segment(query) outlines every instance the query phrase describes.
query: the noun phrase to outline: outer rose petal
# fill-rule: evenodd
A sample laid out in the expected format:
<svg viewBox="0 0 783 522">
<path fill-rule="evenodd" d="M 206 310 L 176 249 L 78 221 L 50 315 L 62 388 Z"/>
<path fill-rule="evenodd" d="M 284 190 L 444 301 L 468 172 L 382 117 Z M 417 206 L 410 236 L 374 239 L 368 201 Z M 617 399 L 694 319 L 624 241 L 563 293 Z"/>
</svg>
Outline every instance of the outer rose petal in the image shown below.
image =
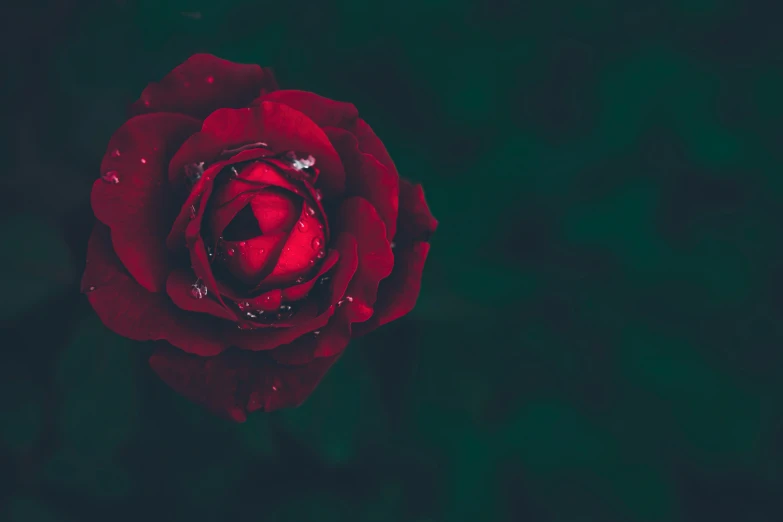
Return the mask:
<svg viewBox="0 0 783 522">
<path fill-rule="evenodd" d="M 215 299 L 214 292 L 208 292 L 206 296 L 199 298 L 193 297 L 192 292 L 193 284 L 197 278 L 192 270 L 179 269 L 172 272 L 167 279 L 167 293 L 175 305 L 184 310 L 195 312 L 204 313 L 231 321 L 236 321 L 237 317 L 231 310 L 221 304 Z"/>
<path fill-rule="evenodd" d="M 143 287 L 154 292 L 163 291 L 168 271 L 168 252 L 166 246 L 166 237 L 176 209 L 172 208 L 172 198 L 166 180 L 166 168 L 170 157 L 185 140 L 199 128 L 198 122 L 189 116 L 167 113 L 161 113 L 136 117 L 125 123 L 113 136 L 101 165 L 101 174 L 116 171 L 120 182 L 113 184 L 100 179 L 94 183 L 91 196 L 92 207 L 96 217 L 111 228 L 114 248 L 126 268 Z"/>
<path fill-rule="evenodd" d="M 382 142 L 368 124 L 360 118 L 355 121 L 354 125 L 348 128 L 357 138 L 360 149 L 364 152 L 372 155 L 391 172 L 397 174 L 398 172 L 395 165 Z"/>
<path fill-rule="evenodd" d="M 386 234 L 388 239 L 393 238 L 396 232 L 396 226 L 399 202 L 399 177 L 395 171 L 391 171 L 381 164 L 374 156 L 361 152 L 357 141 L 354 135 L 347 131 L 333 127 L 323 129 L 342 158 L 346 172 L 346 197 L 357 196 L 367 199 L 376 209 L 386 225 Z"/>
<path fill-rule="evenodd" d="M 271 356 L 280 363 L 290 365 L 296 365 L 307 364 L 317 358 L 329 358 L 340 355 L 347 346 L 351 338 L 351 315 L 350 304 L 341 306 L 326 326 L 316 333 L 302 336 L 295 341 L 288 345 L 280 347 L 270 352 Z"/>
<path fill-rule="evenodd" d="M 410 312 L 414 307 L 420 292 L 423 269 L 430 246 L 426 241 L 436 230 L 438 223 L 428 209 L 421 186 L 412 184 L 403 178 L 400 182 L 400 210 L 396 240 L 394 268 L 391 276 L 380 283 L 374 316 L 368 321 L 354 326 L 354 336 L 363 335 L 382 325 L 397 319 Z"/>
<path fill-rule="evenodd" d="M 353 104 L 332 100 L 311 92 L 295 90 L 279 90 L 265 94 L 254 100 L 253 105 L 259 105 L 265 101 L 269 101 L 286 105 L 306 115 L 321 127 L 330 127 L 349 128 L 358 117 L 358 111 Z"/>
<path fill-rule="evenodd" d="M 96 223 L 88 244 L 87 265 L 82 280 L 82 291 L 86 293 L 90 303 L 104 324 L 117 334 L 136 340 L 166 340 L 186 352 L 209 356 L 220 353 L 229 346 L 220 334 L 223 321 L 184 311 L 175 306 L 166 294 L 148 292 L 123 270 L 122 264 L 111 248 L 110 232 L 107 226 Z"/>
<path fill-rule="evenodd" d="M 381 282 L 378 291 L 378 299 L 375 305 L 375 312 L 369 321 L 356 324 L 353 333 L 354 337 L 363 335 L 385 324 L 395 320 L 407 314 L 414 308 L 420 292 L 423 268 L 430 248 L 429 244 L 425 242 L 417 242 L 412 245 L 406 245 L 396 249 L 394 269 L 391 276 Z"/>
<path fill-rule="evenodd" d="M 306 365 L 295 367 L 287 367 L 279 364 L 265 354 L 245 351 L 231 351 L 214 358 L 194 357 L 162 345 L 150 358 L 150 365 L 160 378 L 175 390 L 190 400 L 203 405 L 215 413 L 238 422 L 245 422 L 247 413 L 261 409 L 267 412 L 300 405 L 311 393 L 338 357 L 320 358 Z"/>
<path fill-rule="evenodd" d="M 374 208 L 366 199 L 355 197 L 344 201 L 340 209 L 338 221 L 338 229 L 352 235 L 356 238 L 358 247 L 359 267 L 348 288 L 345 296 L 352 298 L 353 310 L 360 314 L 351 318 L 355 322 L 368 320 L 372 313 L 372 308 L 376 300 L 379 282 L 391 274 L 394 262 L 394 258 L 389 242 L 386 238 L 385 226 Z"/>
<path fill-rule="evenodd" d="M 237 108 L 247 106 L 260 91 L 269 91 L 278 89 L 272 70 L 255 65 L 235 63 L 221 59 L 209 54 L 195 54 L 164 77 L 161 82 L 149 84 L 137 102 L 131 108 L 131 115 L 154 112 L 177 112 L 201 118 L 220 108 Z"/>
<path fill-rule="evenodd" d="M 425 199 L 422 186 L 418 184 L 414 185 L 406 180 L 400 179 L 400 209 L 398 221 L 398 230 L 395 240 L 397 242 L 427 241 L 437 228 L 438 222 L 432 215 Z"/>
<path fill-rule="evenodd" d="M 323 191 L 324 198 L 329 198 L 343 193 L 345 185 L 345 173 L 339 156 L 322 129 L 305 115 L 285 105 L 264 101 L 260 106 L 242 109 L 219 109 L 205 119 L 201 131 L 193 136 L 183 147 L 183 151 L 172 160 L 170 171 L 175 171 L 186 163 L 203 161 L 208 163 L 215 159 L 223 150 L 240 146 L 245 144 L 262 142 L 268 144 L 270 150 L 280 152 L 291 150 L 312 155 L 316 160 L 316 165 L 320 171 L 318 185 Z"/>
</svg>

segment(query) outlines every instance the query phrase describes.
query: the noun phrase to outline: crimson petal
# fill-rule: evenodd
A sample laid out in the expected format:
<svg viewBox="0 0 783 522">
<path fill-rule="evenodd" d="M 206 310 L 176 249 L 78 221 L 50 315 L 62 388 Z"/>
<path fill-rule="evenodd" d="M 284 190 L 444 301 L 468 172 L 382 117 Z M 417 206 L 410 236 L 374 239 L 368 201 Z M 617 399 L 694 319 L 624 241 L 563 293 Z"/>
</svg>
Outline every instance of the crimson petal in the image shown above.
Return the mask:
<svg viewBox="0 0 783 522">
<path fill-rule="evenodd" d="M 377 136 L 370 126 L 362 119 L 358 118 L 351 127 L 348 128 L 356 137 L 358 141 L 360 150 L 373 156 L 391 172 L 398 175 L 397 169 L 382 141 Z"/>
<path fill-rule="evenodd" d="M 429 243 L 423 242 L 416 243 L 399 247 L 395 250 L 395 264 L 391 276 L 380 283 L 374 314 L 369 321 L 356 324 L 353 333 L 354 337 L 360 336 L 370 332 L 381 326 L 397 319 L 407 314 L 414 308 L 420 292 L 422 281 L 422 275 L 425 263 L 430 247 Z"/>
<path fill-rule="evenodd" d="M 149 84 L 143 92 L 140 99 L 131 106 L 132 115 L 156 112 L 176 112 L 202 118 L 220 108 L 247 106 L 260 91 L 272 91 L 278 88 L 272 70 L 257 65 L 233 63 L 210 54 L 197 54 L 192 56 L 165 76 L 161 82 Z"/>
<path fill-rule="evenodd" d="M 271 351 L 270 355 L 278 362 L 288 365 L 297 365 L 308 364 L 318 358 L 328 358 L 339 356 L 347 346 L 351 338 L 351 327 L 350 312 L 346 309 L 340 309 L 334 315 L 327 325 L 315 333 L 302 336 L 290 344 Z"/>
<path fill-rule="evenodd" d="M 224 319 L 232 321 L 237 321 L 236 315 L 214 298 L 214 288 L 212 293 L 207 292 L 203 297 L 197 298 L 193 296 L 193 286 L 196 282 L 197 278 L 192 270 L 186 270 L 180 269 L 172 272 L 167 279 L 167 293 L 176 306 L 184 310 L 209 314 Z"/>
<path fill-rule="evenodd" d="M 183 311 L 173 304 L 166 294 L 148 292 L 128 274 L 112 249 L 109 228 L 97 222 L 94 227 L 88 244 L 87 263 L 81 286 L 100 319 L 109 329 L 122 336 L 139 341 L 156 340 L 166 340 L 186 352 L 207 356 L 219 354 L 228 347 L 228 343 L 220 334 L 222 321 Z"/>
<path fill-rule="evenodd" d="M 209 161 L 216 151 L 248 143 L 261 142 L 267 143 L 269 149 L 279 152 L 294 150 L 313 155 L 320 173 L 318 184 L 326 199 L 343 193 L 345 185 L 345 174 L 340 158 L 323 130 L 304 114 L 285 105 L 269 102 L 262 102 L 259 106 L 242 109 L 220 109 L 211 114 L 204 122 L 200 133 L 193 137 L 194 145 L 187 144 L 188 150 L 196 149 L 203 152 L 203 158 L 198 161 Z"/>
<path fill-rule="evenodd" d="M 346 173 L 346 195 L 363 197 L 371 203 L 376 209 L 386 225 L 386 237 L 390 240 L 395 236 L 399 202 L 399 177 L 395 170 L 389 170 L 378 161 L 375 157 L 360 150 L 358 142 L 355 136 L 349 132 L 338 128 L 331 127 L 324 130 L 342 158 Z"/>
<path fill-rule="evenodd" d="M 375 209 L 366 199 L 355 197 L 344 201 L 340 209 L 338 221 L 339 229 L 354 236 L 357 241 L 359 263 L 357 272 L 349 285 L 346 295 L 352 298 L 352 309 L 357 312 L 357 316 L 352 317 L 352 321 L 359 322 L 369 319 L 375 302 L 380 281 L 389 276 L 393 270 L 394 258 L 390 244 L 386 237 L 385 225 Z"/>
<path fill-rule="evenodd" d="M 394 241 L 398 242 L 427 241 L 437 228 L 438 222 L 432 215 L 426 202 L 422 186 L 418 184 L 415 185 L 404 179 L 400 179 L 400 209 L 398 221 L 398 231 Z"/>
<path fill-rule="evenodd" d="M 104 178 L 113 173 L 119 181 L 111 184 L 99 178 L 93 185 L 91 196 L 92 208 L 98 220 L 110 227 L 114 249 L 126 268 L 143 287 L 152 292 L 159 292 L 164 289 L 168 270 L 168 252 L 166 246 L 168 227 L 176 210 L 171 207 L 171 195 L 164 175 L 169 156 L 198 128 L 198 122 L 189 116 L 167 113 L 160 113 L 135 117 L 124 124 L 112 137 L 101 165 L 101 173 Z"/>
<path fill-rule="evenodd" d="M 194 357 L 165 346 L 160 346 L 148 361 L 160 378 L 176 391 L 192 401 L 201 404 L 216 414 L 238 422 L 244 422 L 248 413 L 256 410 L 273 411 L 278 409 L 299 406 L 312 392 L 338 357 L 320 358 L 306 365 L 295 367 L 287 367 L 279 364 L 265 354 L 243 351 L 231 351 L 214 358 Z"/>
<path fill-rule="evenodd" d="M 283 104 L 303 113 L 321 127 L 334 127 L 347 128 L 352 125 L 358 117 L 358 111 L 353 104 L 332 100 L 311 92 L 295 90 L 279 90 L 262 95 L 253 101 L 253 105 L 258 105 L 264 101 L 268 101 Z"/>
</svg>

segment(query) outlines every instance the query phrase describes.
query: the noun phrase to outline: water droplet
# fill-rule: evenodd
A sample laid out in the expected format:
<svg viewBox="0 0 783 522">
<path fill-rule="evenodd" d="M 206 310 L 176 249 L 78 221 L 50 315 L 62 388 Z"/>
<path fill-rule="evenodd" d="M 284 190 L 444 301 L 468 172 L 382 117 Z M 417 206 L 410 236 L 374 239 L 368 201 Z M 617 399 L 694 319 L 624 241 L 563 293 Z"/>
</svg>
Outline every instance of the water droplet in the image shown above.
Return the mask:
<svg viewBox="0 0 783 522">
<path fill-rule="evenodd" d="M 312 332 L 312 335 L 315 337 L 319 336 L 321 332 L 320 330 L 316 330 Z"/>
<path fill-rule="evenodd" d="M 245 301 L 238 304 L 240 310 L 244 310 L 244 309 L 249 307 L 250 305 L 251 304 L 247 301 Z"/>
<path fill-rule="evenodd" d="M 311 248 L 312 246 L 313 250 L 318 250 L 322 245 L 322 239 L 318 237 L 316 237 L 312 240 L 311 244 Z"/>
<path fill-rule="evenodd" d="M 324 284 L 330 280 L 332 278 L 329 276 L 324 276 L 319 280 L 319 284 Z"/>
<path fill-rule="evenodd" d="M 235 178 L 239 176 L 239 174 L 237 170 L 234 166 L 230 166 L 231 176 Z"/>
<path fill-rule="evenodd" d="M 206 78 L 206 82 L 210 84 L 214 83 L 214 78 L 213 76 L 209 76 Z"/>
<path fill-rule="evenodd" d="M 303 220 L 299 220 L 297 224 L 297 229 L 301 232 L 305 232 L 308 230 L 308 226 L 306 222 Z"/>
<path fill-rule="evenodd" d="M 296 279 L 296 283 L 299 284 L 303 283 L 305 279 L 303 276 L 301 276 Z"/>
<path fill-rule="evenodd" d="M 337 306 L 341 306 L 342 305 L 346 302 L 353 302 L 353 297 L 349 296 L 345 296 L 344 298 L 338 301 Z"/>
<path fill-rule="evenodd" d="M 260 248 L 262 249 L 259 249 L 259 254 L 263 254 L 265 253 L 265 249 L 264 248 Z"/>
<path fill-rule="evenodd" d="M 390 244 L 390 246 L 393 250 L 396 246 L 396 243 L 392 241 Z"/>
<path fill-rule="evenodd" d="M 309 168 L 315 165 L 315 158 L 311 155 L 309 155 L 305 158 L 297 158 L 294 154 L 292 162 L 292 166 L 295 170 L 299 171 L 304 169 Z"/>
<path fill-rule="evenodd" d="M 278 389 L 276 385 L 272 385 L 271 389 L 274 391 L 277 391 Z"/>
<path fill-rule="evenodd" d="M 288 305 L 282 304 L 279 309 L 284 312 L 286 312 L 291 311 L 292 307 L 289 305 Z"/>
<path fill-rule="evenodd" d="M 272 296 L 270 295 L 266 295 L 265 297 L 265 301 L 268 302 L 270 302 L 272 300 Z"/>
<path fill-rule="evenodd" d="M 235 249 L 233 248 L 228 248 L 227 251 L 228 256 L 233 256 L 235 253 Z"/>
<path fill-rule="evenodd" d="M 315 215 L 316 211 L 314 208 L 308 205 L 307 205 L 305 209 L 305 211 L 308 216 L 312 217 Z"/>
<path fill-rule="evenodd" d="M 315 262 L 315 260 L 314 259 L 310 259 L 308 263 L 310 267 L 311 266 L 314 266 Z"/>
<path fill-rule="evenodd" d="M 213 250 L 211 246 L 207 246 L 206 249 L 208 257 L 211 260 L 213 258 L 214 254 Z"/>
<path fill-rule="evenodd" d="M 246 246 L 246 242 L 245 241 L 241 241 L 239 244 L 240 247 L 244 247 Z"/>
<path fill-rule="evenodd" d="M 320 190 L 316 190 L 315 192 L 315 196 L 317 201 L 321 201 L 323 196 Z"/>
<path fill-rule="evenodd" d="M 196 217 L 196 207 L 193 205 L 191 205 L 190 208 L 190 217 L 191 219 L 195 219 Z"/>
<path fill-rule="evenodd" d="M 101 176 L 104 181 L 108 183 L 114 184 L 118 184 L 120 181 L 117 171 L 112 170 L 105 173 Z"/>
<path fill-rule="evenodd" d="M 201 279 L 197 279 L 195 283 L 191 287 L 191 296 L 197 299 L 202 299 L 208 294 L 208 290 L 206 286 Z"/>
<path fill-rule="evenodd" d="M 324 258 L 326 254 L 324 250 L 325 249 L 321 249 L 317 252 L 316 256 L 318 259 L 322 259 Z"/>
<path fill-rule="evenodd" d="M 347 300 L 349 302 L 353 302 L 354 298 L 350 296 L 345 296 L 345 300 Z"/>
<path fill-rule="evenodd" d="M 142 164 L 146 164 L 147 162 L 148 161 L 144 158 L 141 158 L 140 161 Z"/>
<path fill-rule="evenodd" d="M 258 316 L 254 313 L 249 311 L 245 313 L 245 315 L 247 318 L 255 320 Z"/>
<path fill-rule="evenodd" d="M 191 185 L 195 185 L 199 180 L 202 176 L 204 171 L 204 162 L 197 163 L 189 164 L 184 167 L 185 177 Z"/>
<path fill-rule="evenodd" d="M 121 156 L 121 153 L 119 149 L 115 149 L 111 154 L 111 156 L 116 158 Z"/>
<path fill-rule="evenodd" d="M 90 285 L 92 286 L 89 286 L 87 290 L 89 291 L 87 292 L 91 292 L 95 290 L 96 288 L 97 287 Z"/>
</svg>

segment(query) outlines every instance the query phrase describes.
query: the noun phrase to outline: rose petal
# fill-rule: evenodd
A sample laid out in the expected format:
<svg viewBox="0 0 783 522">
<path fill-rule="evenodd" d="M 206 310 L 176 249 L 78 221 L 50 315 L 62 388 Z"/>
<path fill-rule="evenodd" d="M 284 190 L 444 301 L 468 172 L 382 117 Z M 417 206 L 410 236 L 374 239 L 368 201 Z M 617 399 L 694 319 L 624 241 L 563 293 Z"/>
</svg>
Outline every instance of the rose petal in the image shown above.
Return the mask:
<svg viewBox="0 0 783 522">
<path fill-rule="evenodd" d="M 341 309 L 336 312 L 327 325 L 320 329 L 317 334 L 313 333 L 299 337 L 290 344 L 273 349 L 270 354 L 276 361 L 288 365 L 296 365 L 307 364 L 318 358 L 329 358 L 340 355 L 347 346 L 351 338 L 351 327 L 350 312 L 346 309 Z"/>
<path fill-rule="evenodd" d="M 280 234 L 273 236 L 259 236 L 248 240 L 234 241 L 221 241 L 220 250 L 221 257 L 217 262 L 226 268 L 230 274 L 238 280 L 252 288 L 260 283 L 274 269 L 286 239 L 286 234 Z"/>
<path fill-rule="evenodd" d="M 111 330 L 122 336 L 139 341 L 156 340 L 166 340 L 186 352 L 207 356 L 219 354 L 229 346 L 220 334 L 223 321 L 203 315 L 186 312 L 175 306 L 166 294 L 149 292 L 126 273 L 119 259 L 112 250 L 109 228 L 97 222 L 88 243 L 87 264 L 82 280 L 82 291 L 86 293 L 90 303 L 103 323 Z"/>
<path fill-rule="evenodd" d="M 385 167 L 373 156 L 360 151 L 358 142 L 355 136 L 347 131 L 333 127 L 323 129 L 342 158 L 346 173 L 346 197 L 357 196 L 362 197 L 371 203 L 385 223 L 387 239 L 391 240 L 395 236 L 399 202 L 399 177 L 395 170 L 390 170 Z"/>
<path fill-rule="evenodd" d="M 97 179 L 92 188 L 91 202 L 96 218 L 111 228 L 114 249 L 126 268 L 143 287 L 152 292 L 158 292 L 164 290 L 168 268 L 168 252 L 166 248 L 166 236 L 173 217 L 172 199 L 165 177 L 165 169 L 169 158 L 181 143 L 198 128 L 198 121 L 186 116 L 167 113 L 161 113 L 136 117 L 125 123 L 112 137 L 101 165 L 102 176 L 115 171 L 119 183 L 108 183 L 102 179 Z"/>
<path fill-rule="evenodd" d="M 350 131 L 355 135 L 358 141 L 360 150 L 373 156 L 393 174 L 399 175 L 396 167 L 383 143 L 377 136 L 370 126 L 363 120 L 363 119 L 357 118 L 353 125 L 346 129 Z"/>
<path fill-rule="evenodd" d="M 239 152 L 229 157 L 223 156 L 224 147 L 207 134 L 196 133 L 186 140 L 171 159 L 168 168 L 168 176 L 170 184 L 177 189 L 182 189 L 186 187 L 191 190 L 186 168 L 203 163 L 205 168 L 211 168 L 218 164 L 227 166 L 268 157 L 274 153 L 265 148 L 256 148 Z"/>
<path fill-rule="evenodd" d="M 432 215 L 426 202 L 422 186 L 418 184 L 414 185 L 406 180 L 400 179 L 400 209 L 398 221 L 398 231 L 395 239 L 395 243 L 421 241 L 428 241 L 430 237 L 437 229 L 438 222 Z"/>
<path fill-rule="evenodd" d="M 184 310 L 194 312 L 204 313 L 231 321 L 236 321 L 237 317 L 230 309 L 224 306 L 215 297 L 217 288 L 207 289 L 207 295 L 201 298 L 195 298 L 192 294 L 193 286 L 198 278 L 192 270 L 179 269 L 172 272 L 167 279 L 167 293 L 175 305 Z"/>
<path fill-rule="evenodd" d="M 271 273 L 263 281 L 259 289 L 290 286 L 301 277 L 306 277 L 311 270 L 326 254 L 325 243 L 326 241 L 323 226 L 315 216 L 310 216 L 305 207 L 301 209 L 296 225 L 288 236 L 275 266 Z"/>
<path fill-rule="evenodd" d="M 278 103 L 286 105 L 306 115 L 320 127 L 334 127 L 347 128 L 352 125 L 358 117 L 358 111 L 353 104 L 332 100 L 310 92 L 294 90 L 279 90 L 262 95 L 253 101 L 253 105 L 259 105 L 265 101 Z"/>
<path fill-rule="evenodd" d="M 326 255 L 316 274 L 300 284 L 293 285 L 285 288 L 282 291 L 283 298 L 287 301 L 296 301 L 305 298 L 310 292 L 318 281 L 319 278 L 334 267 L 340 258 L 340 254 L 338 250 L 330 249 Z"/>
<path fill-rule="evenodd" d="M 343 193 L 345 186 L 345 173 L 340 159 L 323 130 L 303 114 L 287 106 L 270 102 L 262 102 L 259 106 L 245 109 L 221 109 L 214 112 L 205 120 L 199 136 L 207 135 L 193 140 L 199 142 L 199 150 L 208 150 L 211 155 L 217 147 L 227 148 L 253 142 L 263 142 L 269 144 L 269 149 L 279 152 L 293 150 L 313 155 L 321 174 L 317 182 L 326 199 Z"/>
<path fill-rule="evenodd" d="M 420 292 L 424 266 L 430 247 L 429 243 L 423 242 L 417 242 L 411 245 L 400 246 L 395 249 L 395 264 L 391 276 L 383 280 L 380 284 L 374 313 L 370 320 L 355 325 L 353 332 L 354 337 L 366 334 L 385 324 L 395 320 L 407 314 L 414 308 Z"/>
<path fill-rule="evenodd" d="M 394 259 L 390 244 L 386 237 L 385 225 L 372 205 L 366 199 L 355 197 L 344 201 L 340 209 L 338 221 L 338 229 L 354 236 L 357 241 L 359 264 L 357 272 L 351 281 L 345 295 L 352 298 L 353 310 L 362 314 L 351 318 L 354 322 L 358 322 L 369 319 L 375 302 L 380 281 L 391 274 L 394 263 Z"/>
<path fill-rule="evenodd" d="M 307 319 L 287 328 L 267 328 L 255 330 L 239 330 L 235 329 L 228 331 L 226 335 L 233 345 L 243 350 L 257 351 L 274 349 L 280 346 L 288 344 L 308 333 L 323 327 L 328 323 L 335 311 L 335 307 L 331 307 L 322 314 Z"/>
<path fill-rule="evenodd" d="M 176 112 L 202 118 L 220 108 L 232 107 L 237 108 L 247 106 L 260 90 L 269 91 L 278 89 L 272 70 L 255 65 L 234 63 L 209 54 L 195 54 L 164 77 L 161 82 L 148 84 L 140 98 L 131 108 L 132 115 L 155 112 Z"/>
<path fill-rule="evenodd" d="M 246 351 L 233 350 L 214 358 L 194 357 L 161 345 L 150 358 L 150 365 L 160 378 L 176 391 L 190 400 L 200 404 L 216 414 L 240 422 L 246 420 L 247 413 L 257 410 L 271 411 L 300 405 L 311 393 L 338 357 L 320 358 L 306 365 L 295 367 L 282 366 L 265 354 Z"/>
<path fill-rule="evenodd" d="M 294 226 L 301 211 L 301 198 L 295 196 L 290 192 L 275 188 L 268 188 L 255 195 L 250 202 L 251 208 L 261 230 L 266 235 L 273 235 L 279 233 L 288 233 Z"/>
</svg>

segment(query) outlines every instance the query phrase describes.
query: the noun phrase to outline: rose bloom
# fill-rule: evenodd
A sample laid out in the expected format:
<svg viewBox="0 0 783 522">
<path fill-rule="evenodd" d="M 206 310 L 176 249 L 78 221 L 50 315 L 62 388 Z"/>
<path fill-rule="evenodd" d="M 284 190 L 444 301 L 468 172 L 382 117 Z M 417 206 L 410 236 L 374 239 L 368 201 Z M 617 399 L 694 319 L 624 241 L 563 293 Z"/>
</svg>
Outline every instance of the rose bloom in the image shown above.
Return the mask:
<svg viewBox="0 0 783 522">
<path fill-rule="evenodd" d="M 111 138 L 90 198 L 97 221 L 90 239 L 81 289 L 104 324 L 118 334 L 139 341 L 159 341 L 149 361 L 154 371 L 177 392 L 220 415 L 242 422 L 252 410 L 268 411 L 301 405 L 353 338 L 409 313 L 418 298 L 430 237 L 438 225 L 427 207 L 421 186 L 402 180 L 383 144 L 353 106 L 303 91 L 280 90 L 271 71 L 255 65 L 238 64 L 200 53 L 173 70 L 161 82 L 150 84 L 131 108 L 130 117 Z"/>
</svg>

